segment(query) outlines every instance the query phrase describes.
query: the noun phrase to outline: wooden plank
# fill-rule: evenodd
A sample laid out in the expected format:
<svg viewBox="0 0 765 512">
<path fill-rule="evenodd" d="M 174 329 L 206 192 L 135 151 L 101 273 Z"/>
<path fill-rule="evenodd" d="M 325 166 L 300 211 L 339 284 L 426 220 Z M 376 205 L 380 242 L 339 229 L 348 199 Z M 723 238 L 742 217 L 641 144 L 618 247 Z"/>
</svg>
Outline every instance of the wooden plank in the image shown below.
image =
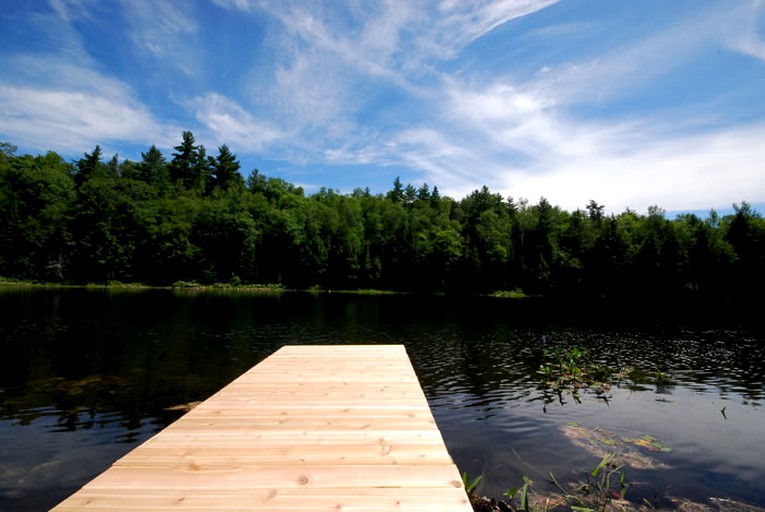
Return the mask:
<svg viewBox="0 0 765 512">
<path fill-rule="evenodd" d="M 288 465 L 276 462 L 268 465 L 248 467 L 237 462 L 221 467 L 207 467 L 191 463 L 163 467 L 119 464 L 114 466 L 87 484 L 93 488 L 110 489 L 135 489 L 138 484 L 140 489 L 171 489 L 181 486 L 187 488 L 223 490 L 249 488 L 307 488 L 402 487 L 428 488 L 435 487 L 460 487 L 461 483 L 452 464 L 382 465 L 355 465 L 345 464 L 323 465 Z"/>
<path fill-rule="evenodd" d="M 313 490 L 308 500 L 303 492 L 293 490 L 245 489 L 218 491 L 191 488 L 186 490 L 180 498 L 175 490 L 146 490 L 139 495 L 129 492 L 86 490 L 77 494 L 65 510 L 97 509 L 110 511 L 179 510 L 181 506 L 196 510 L 209 510 L 246 511 L 255 509 L 262 511 L 298 510 L 316 511 L 339 510 L 378 511 L 401 510 L 407 511 L 440 510 L 463 510 L 461 503 L 462 498 L 449 489 L 434 489 L 426 496 L 419 489 L 397 488 L 370 488 L 366 489 L 350 488 L 345 489 Z"/>
<path fill-rule="evenodd" d="M 285 346 L 152 438 L 136 448 L 53 510 L 134 511 L 190 510 L 269 511 L 293 510 L 326 511 L 446 510 L 467 512 L 471 510 L 458 472 L 449 456 L 403 345 L 372 345 L 364 346 Z"/>
</svg>

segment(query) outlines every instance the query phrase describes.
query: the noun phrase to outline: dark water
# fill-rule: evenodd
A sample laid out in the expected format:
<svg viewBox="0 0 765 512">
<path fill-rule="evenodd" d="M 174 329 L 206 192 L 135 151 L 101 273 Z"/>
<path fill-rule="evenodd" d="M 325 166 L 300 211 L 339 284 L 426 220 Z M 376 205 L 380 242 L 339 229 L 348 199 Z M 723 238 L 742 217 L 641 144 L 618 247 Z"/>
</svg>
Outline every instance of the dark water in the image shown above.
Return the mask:
<svg viewBox="0 0 765 512">
<path fill-rule="evenodd" d="M 672 450 L 667 453 L 645 452 L 656 465 L 648 468 L 625 468 L 632 498 L 660 501 L 669 495 L 701 500 L 715 496 L 765 507 L 765 347 L 761 328 L 717 308 L 705 310 L 674 305 L 562 304 L 482 298 L 284 294 L 277 296 L 139 291 L 1 289 L 0 302 L 0 511 L 48 510 L 142 441 L 183 414 L 173 407 L 205 398 L 284 344 L 405 343 L 449 450 L 461 471 L 484 476 L 480 491 L 496 497 L 528 475 L 542 491 L 550 471 L 561 481 L 577 482 L 600 460 L 564 435 L 569 422 L 632 438 L 650 434 Z M 612 388 L 604 397 L 584 390 L 577 401 L 568 393 L 557 396 L 543 385 L 537 370 L 544 356 L 543 343 L 547 348 L 585 346 L 596 360 L 615 368 L 632 367 L 640 376 Z"/>
</svg>

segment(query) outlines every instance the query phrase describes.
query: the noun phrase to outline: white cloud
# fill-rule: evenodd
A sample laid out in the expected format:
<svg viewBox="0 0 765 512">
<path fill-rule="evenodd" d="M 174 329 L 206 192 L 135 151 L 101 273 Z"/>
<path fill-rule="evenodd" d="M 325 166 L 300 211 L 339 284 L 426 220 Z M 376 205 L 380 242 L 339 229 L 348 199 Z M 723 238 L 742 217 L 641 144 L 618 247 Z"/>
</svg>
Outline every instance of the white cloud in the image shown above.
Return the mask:
<svg viewBox="0 0 765 512">
<path fill-rule="evenodd" d="M 50 6 L 58 17 L 67 24 L 78 19 L 87 18 L 88 16 L 88 4 L 93 4 L 95 0 L 49 0 Z"/>
<path fill-rule="evenodd" d="M 753 0 L 748 7 L 740 11 L 740 19 L 734 29 L 728 31 L 726 41 L 727 45 L 731 48 L 742 53 L 756 58 L 765 62 L 765 40 L 758 32 L 758 22 L 762 22 L 763 3 L 762 0 Z"/>
<path fill-rule="evenodd" d="M 622 211 L 628 207 L 643 212 L 653 203 L 671 210 L 723 208 L 741 200 L 760 201 L 765 193 L 765 176 L 760 163 L 765 160 L 765 147 L 760 143 L 765 137 L 765 124 L 754 125 L 662 140 L 658 135 L 647 137 L 642 130 L 630 131 L 628 127 L 599 130 L 598 126 L 571 128 L 562 127 L 551 139 L 567 139 L 565 146 L 551 142 L 539 144 L 539 150 L 532 158 L 513 161 L 513 147 L 498 148 L 490 144 L 466 144 L 464 134 L 422 128 L 401 133 L 395 148 L 401 163 L 422 170 L 424 181 L 437 185 L 442 192 L 459 199 L 484 184 L 506 196 L 525 197 L 535 201 L 544 196 L 554 204 L 570 210 L 585 206 L 591 198 L 606 204 L 610 211 Z M 474 137 L 471 142 L 479 141 L 481 137 Z"/>
<path fill-rule="evenodd" d="M 188 41 L 199 29 L 198 23 L 187 14 L 193 4 L 186 4 L 182 6 L 169 0 L 123 0 L 124 17 L 131 26 L 131 38 L 136 46 L 154 58 L 160 60 L 162 64 L 172 66 L 189 76 L 194 75 L 197 67 L 198 49 Z"/>
<path fill-rule="evenodd" d="M 93 58 L 87 50 L 81 27 L 99 23 L 98 16 L 102 14 L 95 0 L 49 0 L 49 9 L 33 9 L 26 14 L 31 27 L 36 30 L 35 36 L 41 39 L 47 52 L 4 54 L 4 64 L 0 80 L 0 135 L 23 147 L 42 151 L 52 149 L 69 155 L 78 154 L 96 145 L 116 147 L 126 144 L 156 144 L 161 147 L 172 147 L 172 138 L 182 131 L 170 123 L 159 121 L 138 98 L 134 89 L 125 82 L 114 78 L 103 71 L 107 66 Z M 169 19 L 160 7 L 160 18 L 184 27 L 184 19 Z M 143 11 L 138 7 L 136 15 Z"/>
<path fill-rule="evenodd" d="M 759 38 L 756 33 L 752 32 L 742 33 L 739 38 L 731 42 L 731 46 L 742 53 L 746 54 L 761 60 L 765 61 L 765 41 Z"/>
<path fill-rule="evenodd" d="M 473 135 L 477 139 L 518 152 L 527 156 L 533 156 L 540 151 L 536 148 L 541 145 L 547 149 L 555 132 L 549 128 L 554 128 L 550 110 L 552 106 L 550 100 L 530 91 L 525 91 L 507 82 L 494 83 L 485 88 L 462 84 L 452 80 L 445 91 L 446 97 L 438 103 L 445 105 L 444 114 L 447 122 Z"/>
<path fill-rule="evenodd" d="M 481 143 L 470 144 L 461 133 L 451 133 L 427 127 L 419 127 L 406 130 L 396 136 L 394 142 L 390 147 L 389 157 L 396 160 L 401 166 L 422 171 L 422 181 L 437 186 L 442 193 L 457 198 L 461 198 L 484 184 L 496 189 L 496 179 L 500 176 L 498 162 L 503 160 Z"/>
<path fill-rule="evenodd" d="M 21 146 L 43 150 L 51 149 L 71 154 L 80 152 L 95 145 L 110 142 L 144 143 L 170 147 L 173 141 L 168 136 L 180 133 L 180 129 L 158 121 L 136 97 L 132 89 L 123 82 L 104 75 L 91 68 L 74 64 L 67 57 L 19 55 L 6 61 L 6 65 L 15 72 L 0 83 L 0 134 Z M 57 77 L 54 82 L 49 81 L 51 76 Z"/>
<path fill-rule="evenodd" d="M 250 11 L 255 6 L 255 2 L 248 0 L 213 0 L 213 4 L 214 4 L 225 9 L 239 10 L 244 11 Z"/>
<path fill-rule="evenodd" d="M 253 83 L 253 98 L 268 98 L 280 118 L 297 130 L 303 130 L 316 136 L 317 129 L 327 138 L 342 137 L 356 128 L 351 118 L 365 103 L 365 89 L 386 81 L 400 83 L 400 75 L 388 67 L 390 56 L 395 50 L 397 25 L 386 10 L 379 11 L 380 18 L 369 15 L 377 10 L 373 7 L 367 8 L 365 14 L 354 12 L 337 12 L 337 18 L 350 15 L 362 27 L 354 32 L 342 29 L 343 22 L 335 21 L 330 13 L 324 12 L 324 8 L 302 3 L 281 3 L 268 6 L 268 13 L 279 21 L 279 26 L 274 29 L 278 33 L 269 38 L 278 63 L 273 69 L 270 79 L 264 83 L 262 74 Z"/>
<path fill-rule="evenodd" d="M 280 140 L 284 137 L 283 133 L 269 122 L 256 119 L 239 105 L 230 99 L 216 93 L 209 93 L 195 99 L 191 104 L 195 111 L 196 118 L 205 126 L 220 145 L 225 143 L 238 150 L 250 152 L 260 151 L 267 145 Z"/>
<path fill-rule="evenodd" d="M 89 5 L 93 2 L 90 0 L 49 0 L 50 10 L 40 9 L 31 10 L 27 15 L 28 20 L 32 26 L 36 28 L 36 36 L 43 40 L 48 42 L 50 47 L 61 57 L 77 61 L 82 65 L 92 64 L 92 60 L 86 51 L 80 34 L 73 25 L 74 22 L 89 18 Z"/>
<path fill-rule="evenodd" d="M 558 163 L 545 171 L 543 159 L 530 169 L 505 174 L 502 180 L 513 185 L 501 187 L 505 192 L 536 199 L 544 195 L 553 203 L 571 209 L 584 206 L 589 199 L 605 202 L 610 211 L 621 211 L 627 207 L 644 212 L 648 206 L 656 204 L 670 210 L 687 210 L 729 207 L 732 203 L 744 200 L 761 200 L 765 189 L 765 176 L 759 164 L 765 157 L 765 148 L 760 142 L 765 136 L 765 123 L 678 138 L 661 143 L 657 141 L 647 146 L 636 145 L 626 154 L 613 154 L 603 147 L 599 153 L 565 163 Z"/>
<path fill-rule="evenodd" d="M 552 0 L 520 0 L 486 1 L 466 3 L 389 1 L 334 4 L 327 2 L 278 2 L 231 0 L 216 0 L 216 4 L 225 8 L 251 12 L 261 18 L 264 12 L 273 22 L 267 38 L 278 64 L 264 77 L 262 67 L 253 73 L 251 101 L 263 101 L 264 97 L 275 110 L 274 116 L 297 131 L 303 131 L 313 140 L 320 136 L 333 145 L 358 131 L 359 117 L 372 100 L 366 93 L 386 86 L 400 94 L 422 96 L 430 93 L 428 82 L 436 75 L 432 69 L 445 59 L 452 58 L 465 46 L 502 23 L 550 5 Z"/>
<path fill-rule="evenodd" d="M 528 15 L 558 2 L 558 0 L 504 0 L 494 1 L 488 0 L 467 2 L 456 0 L 442 0 L 438 6 L 438 11 L 441 15 L 433 25 L 433 32 L 429 37 L 448 51 L 445 55 L 450 57 L 457 51 L 499 26 L 513 19 Z"/>
<path fill-rule="evenodd" d="M 328 61 L 317 62 L 317 58 L 306 55 L 297 55 L 288 66 L 275 69 L 274 84 L 269 92 L 279 113 L 286 114 L 284 120 L 300 129 L 313 130 L 319 128 L 323 130 L 330 129 L 340 121 L 347 118 L 352 111 L 352 107 L 356 102 L 349 86 L 355 78 L 348 75 L 336 62 Z"/>
<path fill-rule="evenodd" d="M 545 67 L 540 73 L 535 87 L 562 104 L 570 105 L 593 104 L 606 104 L 611 101 L 630 97 L 648 87 L 653 87 L 656 81 L 676 73 L 678 68 L 697 58 L 712 58 L 721 47 L 728 47 L 761 59 L 765 58 L 765 44 L 756 32 L 757 15 L 759 0 L 723 3 L 713 2 L 701 5 L 685 17 L 674 19 L 668 16 L 658 27 L 643 28 L 625 39 L 618 34 L 613 39 L 613 44 L 596 55 Z"/>
<path fill-rule="evenodd" d="M 710 105 L 699 104 L 668 110 L 666 106 L 601 118 L 581 106 L 595 102 L 607 105 L 616 98 L 629 98 L 659 75 L 672 73 L 675 66 L 723 41 L 729 32 L 740 26 L 745 9 L 729 9 L 724 13 L 715 5 L 711 8 L 589 59 L 560 66 L 523 83 L 498 75 L 480 83 L 476 77 L 447 76 L 423 98 L 428 104 L 429 118 L 392 136 L 396 145 L 386 156 L 423 173 L 424 179 L 453 197 L 462 197 L 484 184 L 503 194 L 535 200 L 542 196 L 570 210 L 584 206 L 590 198 L 603 202 L 614 212 L 629 207 L 642 210 L 655 203 L 668 209 L 692 209 L 721 208 L 742 200 L 761 201 L 765 192 L 765 176 L 759 165 L 765 156 L 763 124 L 737 126 L 720 123 L 726 113 L 708 109 Z"/>
<path fill-rule="evenodd" d="M 62 90 L 82 92 L 96 96 L 105 96 L 113 98 L 127 98 L 133 95 L 131 87 L 121 81 L 105 75 L 88 66 L 77 63 L 68 58 L 56 55 L 40 55 L 22 54 L 6 59 L 6 66 L 14 72 L 6 74 L 6 84 L 24 84 L 32 88 L 48 88 L 52 90 L 50 76 L 55 77 L 55 90 Z"/>
<path fill-rule="evenodd" d="M 551 15 L 553 26 L 530 23 L 512 37 L 522 58 L 540 46 L 587 40 L 586 56 L 580 48 L 545 48 L 536 75 L 529 60 L 519 62 L 523 71 L 513 68 L 509 58 L 487 55 L 503 63 L 496 68 L 471 61 L 469 46 L 505 24 L 554 4 L 555 0 L 451 0 L 351 2 L 284 0 L 213 0 L 221 9 L 214 15 L 248 17 L 256 28 L 251 35 L 230 34 L 237 52 L 224 54 L 225 62 L 204 62 L 216 56 L 199 42 L 208 39 L 206 20 L 194 18 L 207 9 L 198 4 L 122 0 L 127 35 L 143 58 L 159 64 L 149 82 L 167 84 L 173 99 L 155 108 L 188 119 L 198 139 L 228 144 L 237 152 L 266 153 L 263 157 L 306 169 L 363 166 L 409 170 L 451 196 L 461 197 L 484 184 L 501 193 L 535 200 L 542 195 L 569 210 L 594 199 L 614 210 L 657 203 L 668 209 L 722 206 L 743 199 L 761 201 L 765 187 L 755 164 L 762 161 L 763 124 L 732 125 L 744 115 L 733 107 L 737 90 L 675 105 L 659 91 L 659 82 L 677 87 L 672 93 L 694 84 L 676 80 L 679 68 L 695 73 L 694 62 L 727 47 L 765 62 L 761 0 L 744 0 L 724 5 L 709 1 L 682 15 L 656 14 L 656 24 L 635 20 L 629 31 L 603 27 L 607 21 L 595 7 L 568 20 Z M 46 56 L 7 56 L 0 80 L 0 134 L 23 146 L 84 150 L 103 140 L 154 143 L 168 148 L 182 129 L 159 121 L 129 82 L 129 68 L 108 73 L 111 63 L 89 56 L 80 33 L 106 11 L 93 0 L 50 0 L 51 10 L 43 11 L 30 23 L 54 45 Z M 215 85 L 219 71 L 227 73 L 227 83 Z"/>
<path fill-rule="evenodd" d="M 649 205 L 658 204 L 668 209 L 693 209 L 722 208 L 740 200 L 760 201 L 765 193 L 765 176 L 760 165 L 765 157 L 765 146 L 758 142 L 765 139 L 765 125 L 730 126 L 710 125 L 708 112 L 698 112 L 700 121 L 688 116 L 678 120 L 662 111 L 653 115 L 635 115 L 621 119 L 585 119 L 574 116 L 543 88 L 537 89 L 535 83 L 514 84 L 507 80 L 484 84 L 449 79 L 440 94 L 431 98 L 433 114 L 426 125 L 406 129 L 397 135 L 387 157 L 422 172 L 425 180 L 454 197 L 463 197 L 484 184 L 499 193 L 536 200 L 542 196 L 567 209 L 582 207 L 591 199 L 606 203 L 611 211 L 620 211 L 627 207 L 644 211 Z"/>
<path fill-rule="evenodd" d="M 167 135 L 169 128 L 157 122 L 146 109 L 124 98 L 83 92 L 0 85 L 0 110 L 3 114 L 0 118 L 0 132 L 12 138 L 15 144 L 41 150 L 52 149 L 72 154 L 108 141 L 142 142 L 148 144 L 170 145 Z M 175 128 L 171 128 L 175 134 L 179 131 Z"/>
</svg>

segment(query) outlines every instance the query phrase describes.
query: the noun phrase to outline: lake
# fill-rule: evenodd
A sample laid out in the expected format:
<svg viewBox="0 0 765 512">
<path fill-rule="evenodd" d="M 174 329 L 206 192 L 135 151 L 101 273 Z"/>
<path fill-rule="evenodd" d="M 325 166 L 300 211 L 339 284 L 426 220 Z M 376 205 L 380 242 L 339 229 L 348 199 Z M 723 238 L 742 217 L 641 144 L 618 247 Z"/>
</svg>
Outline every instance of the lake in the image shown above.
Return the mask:
<svg viewBox="0 0 765 512">
<path fill-rule="evenodd" d="M 179 417 L 184 405 L 206 398 L 284 344 L 345 344 L 404 343 L 450 452 L 459 468 L 473 477 L 483 475 L 478 491 L 494 498 L 530 476 L 536 493 L 550 492 L 549 473 L 565 485 L 581 482 L 600 460 L 604 450 L 622 455 L 629 499 L 668 507 L 670 497 L 702 502 L 714 496 L 765 508 L 765 348 L 762 325 L 733 307 L 649 303 L 617 304 L 610 302 L 519 300 L 478 297 L 285 293 L 270 296 L 250 292 L 4 288 L 0 296 L 0 511 L 44 511 L 72 493 L 125 453 Z M 539 369 L 557 348 L 562 354 L 574 347 L 586 349 L 591 360 L 618 371 L 610 388 L 552 389 Z"/>
</svg>

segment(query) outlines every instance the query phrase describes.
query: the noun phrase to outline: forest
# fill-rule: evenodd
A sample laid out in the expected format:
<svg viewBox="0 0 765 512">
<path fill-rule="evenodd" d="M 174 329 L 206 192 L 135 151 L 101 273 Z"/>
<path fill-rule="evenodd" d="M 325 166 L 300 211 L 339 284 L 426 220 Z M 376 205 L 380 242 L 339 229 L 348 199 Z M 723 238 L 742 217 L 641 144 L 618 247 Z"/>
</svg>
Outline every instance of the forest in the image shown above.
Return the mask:
<svg viewBox="0 0 765 512">
<path fill-rule="evenodd" d="M 694 295 L 701 297 L 761 299 L 765 277 L 765 220 L 745 202 L 735 205 L 733 214 L 722 216 L 711 210 L 705 219 L 688 213 L 669 220 L 661 208 L 652 206 L 645 214 L 629 210 L 617 214 L 605 215 L 605 206 L 593 200 L 574 212 L 564 211 L 542 198 L 535 204 L 494 193 L 485 186 L 458 200 L 440 194 L 436 186 L 403 184 L 397 177 L 388 193 L 375 195 L 361 187 L 346 195 L 325 187 L 312 195 L 282 179 L 267 176 L 255 169 L 244 178 L 236 155 L 224 144 L 211 156 L 188 130 L 168 160 L 154 145 L 136 161 L 103 158 L 100 146 L 71 163 L 54 153 L 21 156 L 10 143 L 0 143 L 0 276 L 25 280 L 76 284 L 120 282 L 167 286 L 178 282 L 246 284 L 276 284 L 295 289 L 373 289 L 414 292 L 487 293 L 515 291 L 519 294 L 573 297 L 654 296 Z"/>
</svg>

